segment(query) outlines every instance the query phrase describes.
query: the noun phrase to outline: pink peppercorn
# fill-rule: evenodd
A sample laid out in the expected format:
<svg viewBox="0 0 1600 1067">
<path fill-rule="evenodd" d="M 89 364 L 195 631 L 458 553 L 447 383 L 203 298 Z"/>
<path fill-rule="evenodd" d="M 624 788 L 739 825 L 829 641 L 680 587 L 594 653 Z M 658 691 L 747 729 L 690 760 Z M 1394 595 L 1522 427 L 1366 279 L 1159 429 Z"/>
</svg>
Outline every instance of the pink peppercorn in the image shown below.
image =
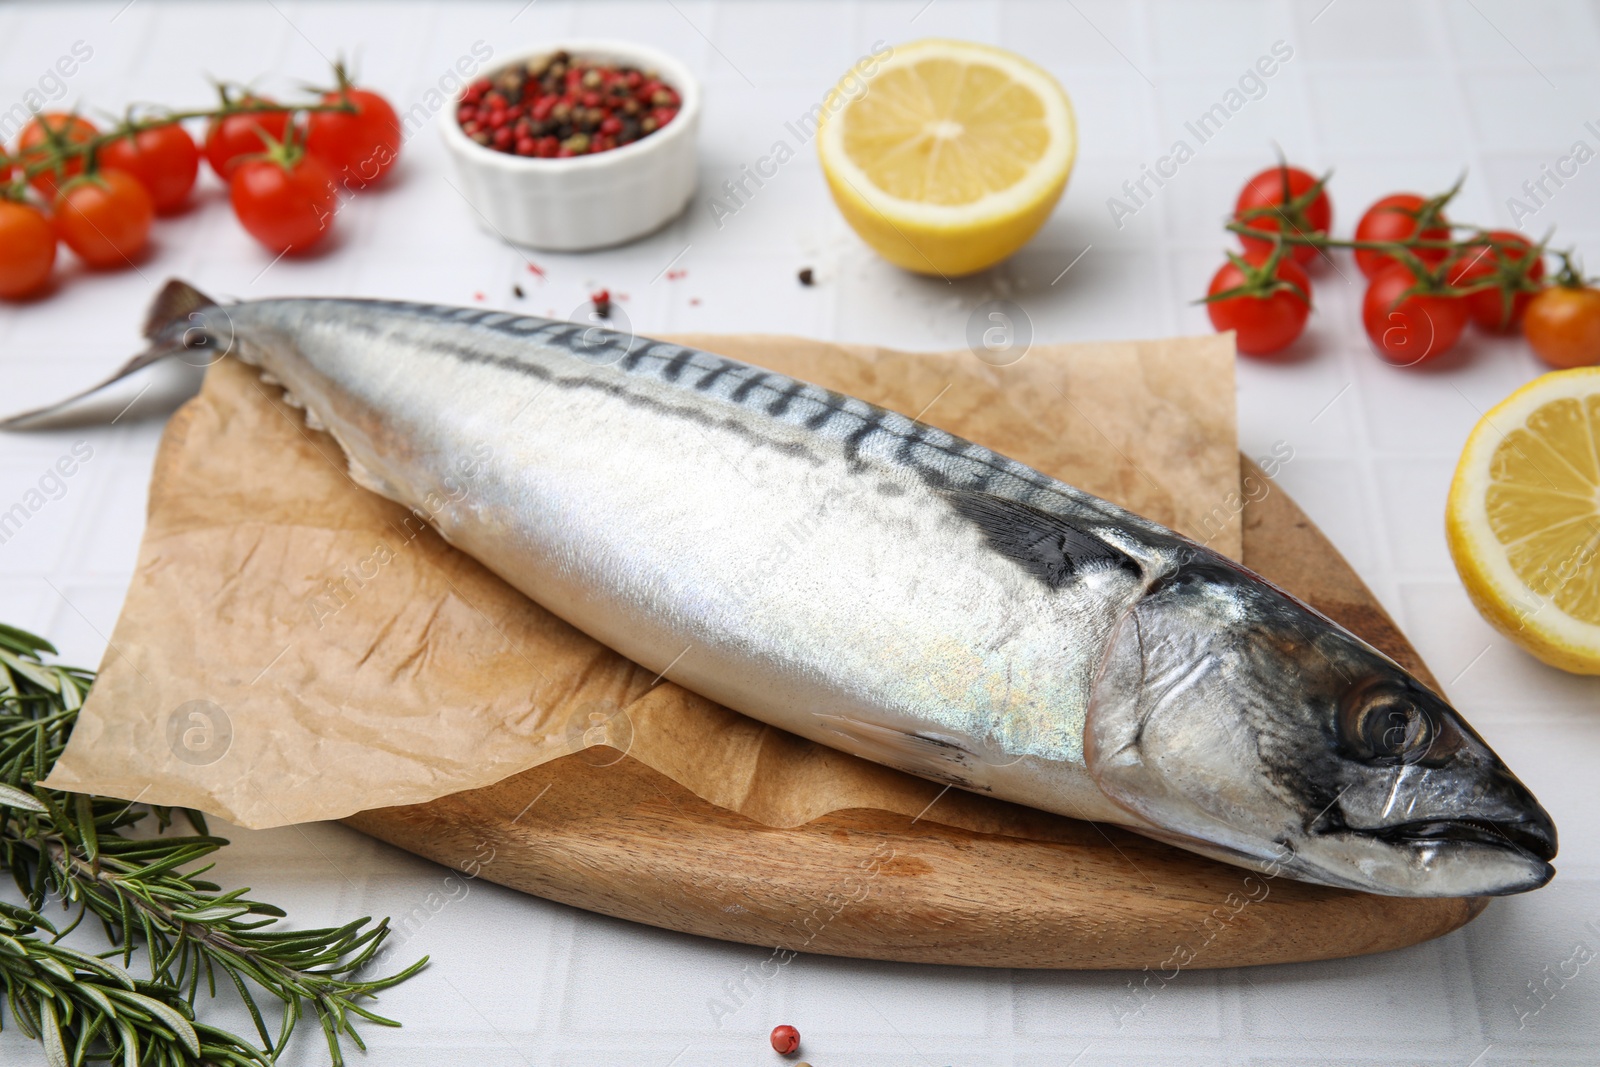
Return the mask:
<svg viewBox="0 0 1600 1067">
<path fill-rule="evenodd" d="M 774 1050 L 781 1054 L 788 1055 L 798 1050 L 800 1043 L 800 1036 L 798 1030 L 790 1025 L 784 1024 L 776 1027 L 771 1032 L 770 1041 Z"/>
</svg>

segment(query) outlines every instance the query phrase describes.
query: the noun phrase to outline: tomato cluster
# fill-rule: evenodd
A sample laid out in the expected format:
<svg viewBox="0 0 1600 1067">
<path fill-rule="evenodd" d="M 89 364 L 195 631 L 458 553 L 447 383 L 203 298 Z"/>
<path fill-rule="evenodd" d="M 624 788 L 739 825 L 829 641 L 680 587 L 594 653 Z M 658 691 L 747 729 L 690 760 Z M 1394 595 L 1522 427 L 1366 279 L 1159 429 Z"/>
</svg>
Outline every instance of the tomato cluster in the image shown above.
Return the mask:
<svg viewBox="0 0 1600 1067">
<path fill-rule="evenodd" d="M 1482 330 L 1504 333 L 1522 329 L 1537 355 L 1555 367 L 1600 364 L 1600 291 L 1585 284 L 1567 252 L 1557 252 L 1563 265 L 1554 285 L 1546 283 L 1544 243 L 1535 245 L 1518 233 L 1454 225 L 1444 211 L 1457 189 L 1429 198 L 1406 192 L 1385 196 L 1366 209 L 1349 241 L 1331 237 L 1332 209 L 1323 180 L 1297 167 L 1281 164 L 1253 176 L 1240 193 L 1229 229 L 1239 235 L 1243 250 L 1215 273 L 1205 301 L 1215 328 L 1236 331 L 1238 351 L 1256 356 L 1279 352 L 1300 336 L 1311 310 L 1311 283 L 1304 267 L 1334 248 L 1349 248 L 1367 285 L 1362 304 L 1362 323 L 1376 354 L 1394 365 L 1413 366 L 1437 359 L 1459 340 L 1469 320 Z"/>
<path fill-rule="evenodd" d="M 156 216 L 182 211 L 189 203 L 203 157 L 213 172 L 227 184 L 234 213 L 246 231 L 277 254 L 310 249 L 327 235 L 340 203 L 340 189 L 361 190 L 380 180 L 397 161 L 403 133 L 396 112 L 381 95 L 350 85 L 342 69 L 337 69 L 338 87 L 321 95 L 316 104 L 287 107 L 248 93 L 235 96 L 224 87 L 220 108 L 125 121 L 105 132 L 76 114 L 39 113 L 24 127 L 12 151 L 0 154 L 0 299 L 34 296 L 48 285 L 60 242 L 91 268 L 107 269 L 133 265 L 146 248 Z M 207 119 L 203 145 L 198 146 L 183 122 Z"/>
</svg>

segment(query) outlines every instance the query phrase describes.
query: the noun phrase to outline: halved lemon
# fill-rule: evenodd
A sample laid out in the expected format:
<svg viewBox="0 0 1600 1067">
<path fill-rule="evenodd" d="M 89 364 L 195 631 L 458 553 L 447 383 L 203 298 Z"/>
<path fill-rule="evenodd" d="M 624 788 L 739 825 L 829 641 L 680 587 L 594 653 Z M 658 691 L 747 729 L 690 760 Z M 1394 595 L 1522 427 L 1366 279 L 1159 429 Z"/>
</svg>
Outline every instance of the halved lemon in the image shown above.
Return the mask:
<svg viewBox="0 0 1600 1067">
<path fill-rule="evenodd" d="M 1039 230 L 1061 196 L 1076 156 L 1077 136 L 1071 101 L 1053 77 L 1035 64 L 1002 49 L 960 41 L 933 39 L 897 46 L 866 75 L 859 66 L 843 78 L 826 100 L 817 141 L 821 164 L 835 200 L 850 225 L 873 248 L 900 268 L 950 277 L 983 269 L 1011 255 Z"/>
<path fill-rule="evenodd" d="M 1491 624 L 1542 661 L 1575 673 L 1600 674 L 1600 366 L 1549 373 L 1526 385 L 1485 415 L 1468 438 L 1451 486 L 1446 519 L 1448 542 L 1454 562 L 1472 601 Z"/>
</svg>

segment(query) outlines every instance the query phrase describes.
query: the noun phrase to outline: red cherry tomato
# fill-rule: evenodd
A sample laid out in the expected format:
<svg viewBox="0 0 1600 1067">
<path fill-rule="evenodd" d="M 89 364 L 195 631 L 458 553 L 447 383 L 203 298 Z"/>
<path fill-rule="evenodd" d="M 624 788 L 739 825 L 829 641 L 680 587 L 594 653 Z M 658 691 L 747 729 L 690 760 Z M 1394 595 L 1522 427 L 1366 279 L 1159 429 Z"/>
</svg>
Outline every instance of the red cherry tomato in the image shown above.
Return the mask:
<svg viewBox="0 0 1600 1067">
<path fill-rule="evenodd" d="M 46 112 L 38 115 L 24 127 L 19 139 L 16 155 L 25 168 L 43 161 L 52 135 L 67 144 L 79 144 L 91 139 L 100 132 L 93 123 L 72 114 L 56 112 Z M 48 199 L 53 199 L 60 184 L 84 171 L 84 157 L 80 154 L 64 162 L 59 171 L 47 170 L 36 175 L 30 180 L 30 184 Z"/>
<path fill-rule="evenodd" d="M 1265 296 L 1238 295 L 1207 303 L 1207 310 L 1217 331 L 1235 330 L 1237 349 L 1244 354 L 1263 355 L 1278 351 L 1293 342 L 1303 330 L 1310 311 L 1311 283 L 1304 269 L 1286 256 L 1278 263 L 1274 277 L 1299 287 L 1301 293 L 1281 288 Z M 1243 285 L 1247 278 L 1231 260 L 1216 272 L 1209 287 L 1209 295 L 1215 295 Z M 1253 266 L 1261 266 L 1269 256 L 1258 253 L 1247 253 L 1243 258 Z"/>
<path fill-rule="evenodd" d="M 1398 299 L 1416 280 L 1410 268 L 1396 263 L 1372 279 L 1364 296 L 1362 311 L 1364 327 L 1377 353 L 1388 362 L 1400 366 L 1412 366 L 1438 357 L 1457 342 L 1468 320 L 1468 307 L 1460 298 L 1420 294 Z"/>
<path fill-rule="evenodd" d="M 102 168 L 122 170 L 134 176 L 146 188 L 157 212 L 166 213 L 176 210 L 186 202 L 197 177 L 200 155 L 193 139 L 181 125 L 175 123 L 142 130 L 107 142 L 96 151 Z"/>
<path fill-rule="evenodd" d="M 60 238 L 86 263 L 97 268 L 129 266 L 147 244 L 154 213 L 150 196 L 138 180 L 123 171 L 110 170 L 77 179 L 63 186 L 56 200 L 55 225 Z"/>
<path fill-rule="evenodd" d="M 384 97 L 366 89 L 350 88 L 343 92 L 329 92 L 322 97 L 323 104 L 338 104 L 346 98 L 357 108 L 354 113 L 333 111 L 313 112 L 308 115 L 306 146 L 308 153 L 320 159 L 350 188 L 361 189 L 380 180 L 397 160 L 404 134 L 397 113 Z"/>
<path fill-rule="evenodd" d="M 320 160 L 310 156 L 304 156 L 288 164 L 272 159 L 246 160 L 236 168 L 230 183 L 230 198 L 236 215 L 246 231 L 275 253 L 298 252 L 314 246 L 329 232 L 337 206 L 337 195 L 332 174 Z"/>
<path fill-rule="evenodd" d="M 1417 220 L 1414 213 L 1422 209 L 1425 203 L 1423 197 L 1407 193 L 1387 196 L 1374 203 L 1362 217 L 1357 226 L 1355 237 L 1357 241 L 1400 241 L 1411 237 L 1417 229 Z M 1368 249 L 1357 249 L 1354 254 L 1358 267 L 1367 278 L 1371 279 L 1399 261 L 1385 253 Z M 1416 249 L 1416 254 L 1423 262 L 1432 265 L 1442 262 L 1448 252 L 1442 249 Z M 1450 232 L 1447 226 L 1431 226 L 1418 236 L 1427 240 L 1449 240 Z M 1445 221 L 1441 212 L 1438 220 Z"/>
<path fill-rule="evenodd" d="M 268 146 L 261 136 L 263 130 L 274 140 L 283 141 L 289 129 L 290 113 L 285 111 L 263 111 L 259 112 L 243 112 L 212 120 L 208 127 L 204 144 L 204 154 L 212 170 L 225 180 L 230 180 L 239 158 L 265 152 Z M 236 102 L 241 105 L 274 103 L 270 99 L 248 95 Z"/>
<path fill-rule="evenodd" d="M 1313 175 L 1297 167 L 1271 167 L 1258 173 L 1246 183 L 1237 200 L 1236 216 L 1256 230 L 1279 231 L 1286 219 L 1285 212 L 1278 211 L 1243 220 L 1245 212 L 1286 204 L 1307 192 L 1318 181 Z M 1296 217 L 1288 217 L 1293 232 L 1326 234 L 1330 230 L 1332 218 L 1331 203 L 1324 188 Z M 1269 241 L 1240 235 L 1242 246 L 1248 252 L 1268 253 L 1272 247 Z M 1317 250 L 1310 245 L 1291 246 L 1291 254 L 1297 262 L 1304 264 L 1317 257 Z M 1284 187 L 1287 179 L 1287 197 Z"/>
<path fill-rule="evenodd" d="M 1542 360 L 1553 367 L 1568 368 L 1600 364 L 1600 290 L 1590 287 L 1572 287 L 1557 285 L 1538 293 L 1528 308 L 1524 324 L 1524 331 L 1532 348 Z"/>
<path fill-rule="evenodd" d="M 1466 287 L 1495 275 L 1501 266 L 1519 267 L 1531 253 L 1533 245 L 1521 235 L 1512 231 L 1495 230 L 1488 233 L 1489 237 L 1504 244 L 1498 256 L 1490 243 L 1473 246 L 1464 258 L 1449 267 L 1449 281 L 1452 286 Z M 1502 291 L 1496 288 L 1483 290 L 1464 297 L 1472 320 L 1481 328 L 1493 331 L 1506 331 L 1514 328 L 1521 320 L 1535 293 L 1519 292 L 1513 294 L 1508 315 Z M 1544 277 L 1545 269 L 1541 258 L 1527 267 L 1525 278 L 1537 282 Z"/>
<path fill-rule="evenodd" d="M 54 229 L 43 213 L 30 205 L 8 200 L 0 200 L 0 298 L 11 299 L 28 296 L 42 288 L 49 277 L 55 261 L 57 240 Z"/>
</svg>

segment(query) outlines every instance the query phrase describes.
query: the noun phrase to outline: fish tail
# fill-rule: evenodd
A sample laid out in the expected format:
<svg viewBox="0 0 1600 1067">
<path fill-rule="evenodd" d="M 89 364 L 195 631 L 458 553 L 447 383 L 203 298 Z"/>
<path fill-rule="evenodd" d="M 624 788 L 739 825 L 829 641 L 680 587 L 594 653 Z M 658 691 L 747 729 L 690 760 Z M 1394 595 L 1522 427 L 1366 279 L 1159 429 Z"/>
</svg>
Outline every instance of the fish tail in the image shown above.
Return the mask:
<svg viewBox="0 0 1600 1067">
<path fill-rule="evenodd" d="M 179 279 L 174 278 L 168 280 L 151 304 L 145 320 L 142 333 L 145 338 L 154 339 L 169 326 L 176 322 L 187 320 L 196 312 L 205 307 L 214 306 L 215 302 L 191 285 Z"/>
<path fill-rule="evenodd" d="M 0 430 L 12 431 L 55 428 L 104 421 L 91 413 L 85 417 L 79 403 L 103 389 L 168 357 L 198 349 L 201 355 L 216 353 L 214 358 L 220 358 L 232 348 L 231 324 L 223 312 L 221 325 L 208 322 L 204 310 L 217 307 L 216 303 L 189 284 L 177 279 L 170 279 L 152 302 L 143 327 L 143 336 L 150 342 L 147 348 L 127 362 L 108 378 L 89 388 L 53 404 L 0 419 Z M 179 323 L 192 323 L 192 327 L 179 331 L 171 328 Z"/>
</svg>

